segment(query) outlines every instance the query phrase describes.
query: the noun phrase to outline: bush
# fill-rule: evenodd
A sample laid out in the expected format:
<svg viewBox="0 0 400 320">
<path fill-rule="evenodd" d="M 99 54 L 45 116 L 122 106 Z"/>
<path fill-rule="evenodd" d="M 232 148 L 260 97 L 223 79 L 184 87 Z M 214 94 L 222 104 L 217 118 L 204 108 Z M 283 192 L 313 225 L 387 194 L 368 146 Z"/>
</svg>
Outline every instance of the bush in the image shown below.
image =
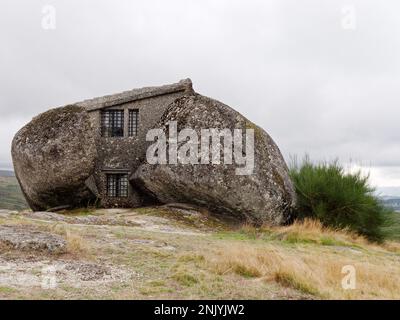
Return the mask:
<svg viewBox="0 0 400 320">
<path fill-rule="evenodd" d="M 314 164 L 310 162 L 306 157 L 299 166 L 294 160 L 290 170 L 290 174 L 296 189 L 297 197 L 297 207 L 296 211 L 297 219 L 314 218 L 319 219 L 324 226 L 328 226 L 336 228 L 346 228 L 365 236 L 370 240 L 377 241 L 381 241 L 384 236 L 382 229 L 386 216 L 390 210 L 384 207 L 379 200 L 373 193 L 374 189 L 369 186 L 368 181 L 369 176 L 363 176 L 361 172 L 351 173 L 346 173 L 344 169 L 338 162 Z"/>
</svg>

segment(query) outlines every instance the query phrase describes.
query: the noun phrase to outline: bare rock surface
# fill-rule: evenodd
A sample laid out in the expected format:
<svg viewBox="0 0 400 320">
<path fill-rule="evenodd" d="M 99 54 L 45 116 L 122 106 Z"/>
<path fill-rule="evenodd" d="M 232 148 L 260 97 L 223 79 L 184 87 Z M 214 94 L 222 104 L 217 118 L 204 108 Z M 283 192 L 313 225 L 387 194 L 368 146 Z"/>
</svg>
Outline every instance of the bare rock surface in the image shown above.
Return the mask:
<svg viewBox="0 0 400 320">
<path fill-rule="evenodd" d="M 95 140 L 95 134 L 88 115 L 84 107 L 72 106 L 58 108 L 52 109 L 36 117 L 19 131 L 14 138 L 12 144 L 12 155 L 16 176 L 27 201 L 31 208 L 37 211 L 59 206 L 68 205 L 72 207 L 86 204 L 93 196 L 84 183 L 94 171 L 97 152 Z"/>
<path fill-rule="evenodd" d="M 212 211 L 257 224 L 266 223 L 276 225 L 287 222 L 291 217 L 291 212 L 295 202 L 295 192 L 288 173 L 288 169 L 278 147 L 267 133 L 227 105 L 213 99 L 196 94 L 178 99 L 168 107 L 159 124 L 167 134 L 169 121 L 176 121 L 178 126 L 178 132 L 185 128 L 195 129 L 198 136 L 201 137 L 201 129 L 242 129 L 243 134 L 247 129 L 254 129 L 254 169 L 251 175 L 236 175 L 237 165 L 221 163 L 217 165 L 211 164 L 145 164 L 141 165 L 131 178 L 133 184 L 155 197 L 162 203 L 182 202 L 208 208 Z"/>
<path fill-rule="evenodd" d="M 106 264 L 101 264 L 85 261 L 75 261 L 59 259 L 60 260 L 44 260 L 40 258 L 25 257 L 7 258 L 0 256 L 0 286 L 7 286 L 19 288 L 35 288 L 45 285 L 49 285 L 46 280 L 53 276 L 56 280 L 55 285 L 66 284 L 71 287 L 76 288 L 98 287 L 110 283 L 119 283 L 137 278 L 142 276 L 132 271 L 124 268 Z"/>
<path fill-rule="evenodd" d="M 40 221 L 44 222 L 86 226 L 111 227 L 133 227 L 144 230 L 175 234 L 180 234 L 201 235 L 212 230 L 224 230 L 231 222 L 211 215 L 206 210 L 199 211 L 195 208 L 184 204 L 171 204 L 173 205 L 147 207 L 132 209 L 96 209 L 84 214 L 68 214 L 49 212 L 27 212 L 17 213 L 15 217 L 19 217 L 33 221 Z"/>
<path fill-rule="evenodd" d="M 64 222 L 70 224 L 96 225 L 104 225 L 127 226 L 136 226 L 139 224 L 132 220 L 127 219 L 123 216 L 119 215 L 100 215 L 96 214 L 78 215 L 65 215 L 60 213 L 48 212 L 29 212 L 24 214 L 27 218 L 38 220 L 49 221 Z"/>
<path fill-rule="evenodd" d="M 52 254 L 56 254 L 65 253 L 67 248 L 66 241 L 60 236 L 53 234 L 32 230 L 31 230 L 26 226 L 14 226 L 0 225 L 0 246 L 23 251 L 37 251 L 44 252 Z"/>
</svg>

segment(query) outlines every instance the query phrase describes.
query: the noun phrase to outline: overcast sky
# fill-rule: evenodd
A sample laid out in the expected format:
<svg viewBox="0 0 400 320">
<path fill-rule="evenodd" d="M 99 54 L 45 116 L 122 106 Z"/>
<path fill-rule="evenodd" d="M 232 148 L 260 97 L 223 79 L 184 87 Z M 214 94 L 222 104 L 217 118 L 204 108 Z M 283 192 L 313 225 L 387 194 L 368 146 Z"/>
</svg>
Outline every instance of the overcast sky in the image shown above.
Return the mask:
<svg viewBox="0 0 400 320">
<path fill-rule="evenodd" d="M 111 1 L 87 0 L 40 1 L 30 0 L 2 0 L 0 4 L 0 168 L 11 168 L 10 144 L 15 132 L 37 114 L 50 108 L 92 97 L 115 93 L 137 87 L 171 83 L 190 76 L 196 91 L 228 104 L 265 129 L 277 143 L 287 160 L 294 154 L 301 156 L 307 153 L 315 160 L 339 158 L 344 164 L 351 162 L 371 172 L 372 184 L 379 186 L 400 186 L 400 64 L 400 37 L 399 0 L 358 0 L 343 1 L 337 0 L 240 0 L 148 0 L 144 1 L 120 0 Z M 55 26 L 52 17 L 52 8 L 55 8 Z"/>
</svg>

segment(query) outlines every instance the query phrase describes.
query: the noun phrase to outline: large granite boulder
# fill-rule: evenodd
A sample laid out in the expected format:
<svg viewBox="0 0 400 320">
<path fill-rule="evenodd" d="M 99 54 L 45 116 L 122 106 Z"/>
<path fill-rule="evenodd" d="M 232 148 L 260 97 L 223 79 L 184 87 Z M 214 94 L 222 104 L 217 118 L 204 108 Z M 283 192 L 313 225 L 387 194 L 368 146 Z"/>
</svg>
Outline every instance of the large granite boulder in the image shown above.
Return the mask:
<svg viewBox="0 0 400 320">
<path fill-rule="evenodd" d="M 169 162 L 165 164 L 153 164 L 143 163 L 131 177 L 131 183 L 154 197 L 162 203 L 179 202 L 189 203 L 208 208 L 215 212 L 255 224 L 267 223 L 273 225 L 282 224 L 290 220 L 292 209 L 295 203 L 295 194 L 293 186 L 288 174 L 288 168 L 277 146 L 271 138 L 264 130 L 257 126 L 228 106 L 210 98 L 195 94 L 195 95 L 182 97 L 171 104 L 164 114 L 159 124 L 166 136 L 168 149 L 171 145 L 170 132 L 171 125 L 176 121 L 178 133 L 185 128 L 194 129 L 200 138 L 203 129 L 229 129 L 230 133 L 235 129 L 242 129 L 244 133 L 248 129 L 252 129 L 254 134 L 254 149 L 244 149 L 245 144 L 243 140 L 243 156 L 250 155 L 254 150 L 254 168 L 250 173 L 238 172 L 238 165 L 234 160 L 231 165 L 225 161 L 225 157 L 221 147 L 220 164 L 183 164 L 178 160 L 176 165 Z M 178 139 L 177 145 L 178 149 L 192 139 L 188 138 L 185 142 Z M 197 159 L 201 163 L 202 152 L 198 152 Z M 158 155 L 159 150 L 154 153 Z"/>
<path fill-rule="evenodd" d="M 94 172 L 97 153 L 95 139 L 95 134 L 85 108 L 72 105 L 50 110 L 37 116 L 17 133 L 12 142 L 12 157 L 16 175 L 26 199 L 33 210 L 44 210 L 54 207 L 67 205 L 71 207 L 87 205 L 88 201 L 92 199 L 93 195 L 86 186 L 85 182 Z"/>
</svg>

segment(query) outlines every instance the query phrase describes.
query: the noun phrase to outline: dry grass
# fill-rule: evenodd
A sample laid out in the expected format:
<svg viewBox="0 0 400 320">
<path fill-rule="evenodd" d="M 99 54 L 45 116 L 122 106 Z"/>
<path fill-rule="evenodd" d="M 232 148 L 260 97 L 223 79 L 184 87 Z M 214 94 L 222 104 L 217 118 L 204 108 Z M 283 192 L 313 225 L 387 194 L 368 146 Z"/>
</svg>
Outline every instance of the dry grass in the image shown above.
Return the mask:
<svg viewBox="0 0 400 320">
<path fill-rule="evenodd" d="M 298 221 L 289 226 L 275 228 L 276 234 L 280 235 L 283 239 L 302 240 L 306 242 L 308 241 L 324 245 L 337 245 L 357 247 L 379 251 L 388 251 L 400 254 L 400 243 L 395 241 L 388 241 L 378 244 L 375 242 L 370 242 L 365 238 L 349 230 L 343 229 L 335 229 L 324 227 L 319 220 L 306 219 L 302 222 Z"/>
<path fill-rule="evenodd" d="M 347 231 L 338 231 L 322 227 L 320 223 L 308 220 L 302 223 L 298 222 L 290 226 L 269 228 L 264 227 L 256 231 L 248 227 L 245 227 L 246 232 L 267 232 L 278 239 L 296 243 L 296 247 L 282 245 L 278 242 L 256 242 L 231 241 L 223 248 L 210 253 L 206 258 L 211 268 L 219 274 L 235 273 L 247 277 L 256 277 L 268 281 L 274 281 L 282 285 L 296 289 L 319 298 L 336 299 L 400 299 L 400 260 L 398 254 L 386 251 L 386 247 L 368 243 L 368 241 Z M 356 273 L 356 288 L 346 290 L 342 288 L 342 280 L 346 274 L 342 273 L 342 268 L 348 265 L 354 266 Z M 393 243 L 386 246 L 394 245 L 393 252 L 399 247 Z M 355 250 L 351 246 L 360 249 Z M 341 243 L 345 246 L 337 245 Z"/>
<path fill-rule="evenodd" d="M 264 226 L 260 231 L 266 231 L 273 232 L 278 239 L 293 242 L 307 242 L 325 245 L 342 245 L 346 244 L 367 245 L 368 241 L 363 237 L 356 234 L 348 230 L 337 230 L 325 227 L 318 220 L 306 219 L 302 221 L 295 221 L 292 225 L 281 227 L 272 227 Z"/>
<path fill-rule="evenodd" d="M 383 243 L 381 247 L 388 251 L 389 251 L 400 254 L 400 243 L 395 241 L 385 241 L 387 242 Z"/>
<path fill-rule="evenodd" d="M 67 244 L 67 252 L 75 257 L 84 258 L 89 258 L 89 252 L 91 251 L 88 244 L 87 240 L 86 240 L 78 233 L 72 230 L 66 228 L 65 232 L 65 236 Z"/>
<path fill-rule="evenodd" d="M 387 241 L 379 244 L 369 241 L 365 238 L 349 230 L 343 229 L 336 229 L 324 227 L 319 220 L 306 219 L 303 221 L 295 221 L 292 225 L 286 226 L 272 227 L 266 225 L 260 228 L 256 228 L 250 225 L 244 225 L 240 228 L 239 232 L 249 236 L 250 238 L 259 239 L 278 240 L 294 244 L 299 243 L 308 244 L 317 244 L 325 246 L 346 246 L 373 249 L 378 251 L 383 250 L 400 253 L 400 243 L 395 241 Z"/>
<path fill-rule="evenodd" d="M 65 223 L 53 223 L 46 226 L 46 231 L 51 232 L 49 233 L 57 234 L 61 236 L 66 239 L 67 245 L 67 253 L 71 255 L 76 258 L 88 258 L 91 256 L 90 253 L 92 249 L 89 244 L 88 240 L 81 236 L 79 229 Z"/>
<path fill-rule="evenodd" d="M 35 287 L 26 288 L 12 283 L 0 283 L 0 296 L 8 298 L 70 298 L 175 299 L 302 299 L 306 298 L 347 299 L 400 299 L 400 243 L 393 242 L 374 244 L 350 232 L 324 228 L 320 223 L 310 220 L 283 227 L 268 227 L 256 228 L 244 225 L 241 229 L 206 232 L 200 236 L 189 233 L 169 233 L 126 226 L 101 226 L 37 221 L 23 215 L 0 219 L 0 223 L 24 225 L 28 228 L 61 235 L 68 243 L 68 253 L 54 259 L 84 261 L 89 260 L 96 264 L 105 263 L 130 273 L 133 278 L 129 281 L 99 282 L 98 286 L 85 285 L 76 289 L 70 279 L 53 292 L 45 291 Z M 356 268 L 356 290 L 344 290 L 341 285 L 343 277 L 342 267 L 350 264 Z M 16 253 L 12 252 L 0 255 L 4 261 L 17 257 L 28 264 L 32 263 L 26 252 Z M 181 225 L 182 230 L 191 231 L 193 227 Z M 7 287 L 16 287 L 16 292 L 10 291 Z M 43 255 L 42 260 L 47 261 L 48 257 Z M 34 272 L 26 269 L 27 274 Z"/>
</svg>

